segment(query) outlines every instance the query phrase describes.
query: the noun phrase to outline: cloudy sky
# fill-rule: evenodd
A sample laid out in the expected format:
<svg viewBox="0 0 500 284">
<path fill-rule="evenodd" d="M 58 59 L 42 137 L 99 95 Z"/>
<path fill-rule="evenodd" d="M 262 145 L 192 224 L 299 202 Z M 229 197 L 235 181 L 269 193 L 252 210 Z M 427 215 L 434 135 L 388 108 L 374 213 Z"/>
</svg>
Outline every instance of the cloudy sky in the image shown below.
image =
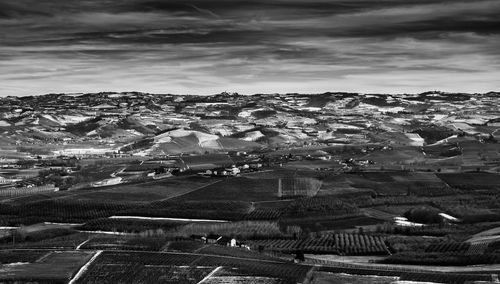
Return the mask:
<svg viewBox="0 0 500 284">
<path fill-rule="evenodd" d="M 54 92 L 136 91 L 184 94 L 211 94 L 226 91 L 246 94 L 265 93 L 344 91 L 400 93 L 433 90 L 475 92 L 500 91 L 500 0 L 303 0 L 191 0 L 180 1 L 156 0 L 0 0 L 0 95 L 33 95 Z"/>
</svg>

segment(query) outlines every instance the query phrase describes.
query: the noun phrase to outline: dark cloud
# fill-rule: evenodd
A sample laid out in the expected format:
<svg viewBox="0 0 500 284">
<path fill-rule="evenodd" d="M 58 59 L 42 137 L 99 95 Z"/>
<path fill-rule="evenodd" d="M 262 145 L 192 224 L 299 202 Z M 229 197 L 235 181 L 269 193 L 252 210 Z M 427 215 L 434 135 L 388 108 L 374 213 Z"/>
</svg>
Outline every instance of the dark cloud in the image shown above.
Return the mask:
<svg viewBox="0 0 500 284">
<path fill-rule="evenodd" d="M 31 8 L 26 6 L 8 2 L 4 3 L 0 2 L 0 18 L 4 18 L 11 19 L 22 17 L 39 16 L 45 16 L 47 17 L 52 16 L 50 13 L 38 10 L 35 8 Z"/>
<path fill-rule="evenodd" d="M 135 0 L 5 0 L 0 3 L 0 88 L 0 95 L 41 93 L 56 91 L 86 91 L 104 89 L 202 93 L 229 90 L 244 92 L 265 92 L 346 90 L 355 91 L 417 91 L 429 89 L 467 89 L 474 91 L 498 89 L 495 78 L 500 72 L 500 19 L 500 2 L 495 0 L 462 1 L 446 0 L 313 0 L 309 1 L 287 0 L 202 0 L 187 1 Z"/>
</svg>

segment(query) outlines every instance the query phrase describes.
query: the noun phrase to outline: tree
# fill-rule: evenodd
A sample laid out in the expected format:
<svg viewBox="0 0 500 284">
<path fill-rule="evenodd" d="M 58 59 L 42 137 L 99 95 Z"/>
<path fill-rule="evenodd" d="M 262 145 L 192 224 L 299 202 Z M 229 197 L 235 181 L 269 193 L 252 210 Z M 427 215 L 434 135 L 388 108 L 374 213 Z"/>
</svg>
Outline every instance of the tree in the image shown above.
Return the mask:
<svg viewBox="0 0 500 284">
<path fill-rule="evenodd" d="M 405 212 L 403 216 L 407 218 L 412 222 L 428 224 L 439 223 L 443 220 L 442 219 L 436 211 L 425 208 L 414 208 Z"/>
<path fill-rule="evenodd" d="M 296 251 L 296 255 L 295 259 L 299 261 L 305 261 L 305 257 L 303 252 L 302 250 L 298 250 Z"/>
</svg>

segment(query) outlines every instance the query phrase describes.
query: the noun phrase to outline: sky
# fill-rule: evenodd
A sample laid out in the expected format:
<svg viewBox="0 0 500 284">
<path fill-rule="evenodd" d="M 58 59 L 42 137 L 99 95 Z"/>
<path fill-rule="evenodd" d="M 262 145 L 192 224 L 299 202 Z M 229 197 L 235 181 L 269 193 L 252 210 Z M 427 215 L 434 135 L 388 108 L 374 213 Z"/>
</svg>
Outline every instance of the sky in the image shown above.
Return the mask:
<svg viewBox="0 0 500 284">
<path fill-rule="evenodd" d="M 225 91 L 244 94 L 265 93 L 320 93 L 328 91 L 342 91 L 366 93 L 415 93 L 434 90 L 476 93 L 500 90 L 500 0 L 494 0 L 288 0 L 191 0 L 179 1 L 157 0 L 0 0 L 0 96 L 38 95 L 47 93 L 117 91 L 135 91 L 180 94 L 213 94 Z"/>
</svg>

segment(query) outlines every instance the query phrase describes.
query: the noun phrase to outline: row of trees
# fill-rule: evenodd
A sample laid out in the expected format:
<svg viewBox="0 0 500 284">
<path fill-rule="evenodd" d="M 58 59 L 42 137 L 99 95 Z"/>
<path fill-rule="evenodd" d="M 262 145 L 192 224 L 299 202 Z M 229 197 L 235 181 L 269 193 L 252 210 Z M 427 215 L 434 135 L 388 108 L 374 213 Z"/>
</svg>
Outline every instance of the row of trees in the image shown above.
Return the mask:
<svg viewBox="0 0 500 284">
<path fill-rule="evenodd" d="M 500 253 L 489 253 L 473 255 L 450 253 L 442 253 L 434 252 L 430 253 L 408 252 L 404 252 L 402 253 L 394 254 L 383 260 L 384 263 L 399 264 L 422 265 L 433 265 L 456 266 L 461 266 L 483 264 L 496 264 L 500 263 Z"/>
</svg>

